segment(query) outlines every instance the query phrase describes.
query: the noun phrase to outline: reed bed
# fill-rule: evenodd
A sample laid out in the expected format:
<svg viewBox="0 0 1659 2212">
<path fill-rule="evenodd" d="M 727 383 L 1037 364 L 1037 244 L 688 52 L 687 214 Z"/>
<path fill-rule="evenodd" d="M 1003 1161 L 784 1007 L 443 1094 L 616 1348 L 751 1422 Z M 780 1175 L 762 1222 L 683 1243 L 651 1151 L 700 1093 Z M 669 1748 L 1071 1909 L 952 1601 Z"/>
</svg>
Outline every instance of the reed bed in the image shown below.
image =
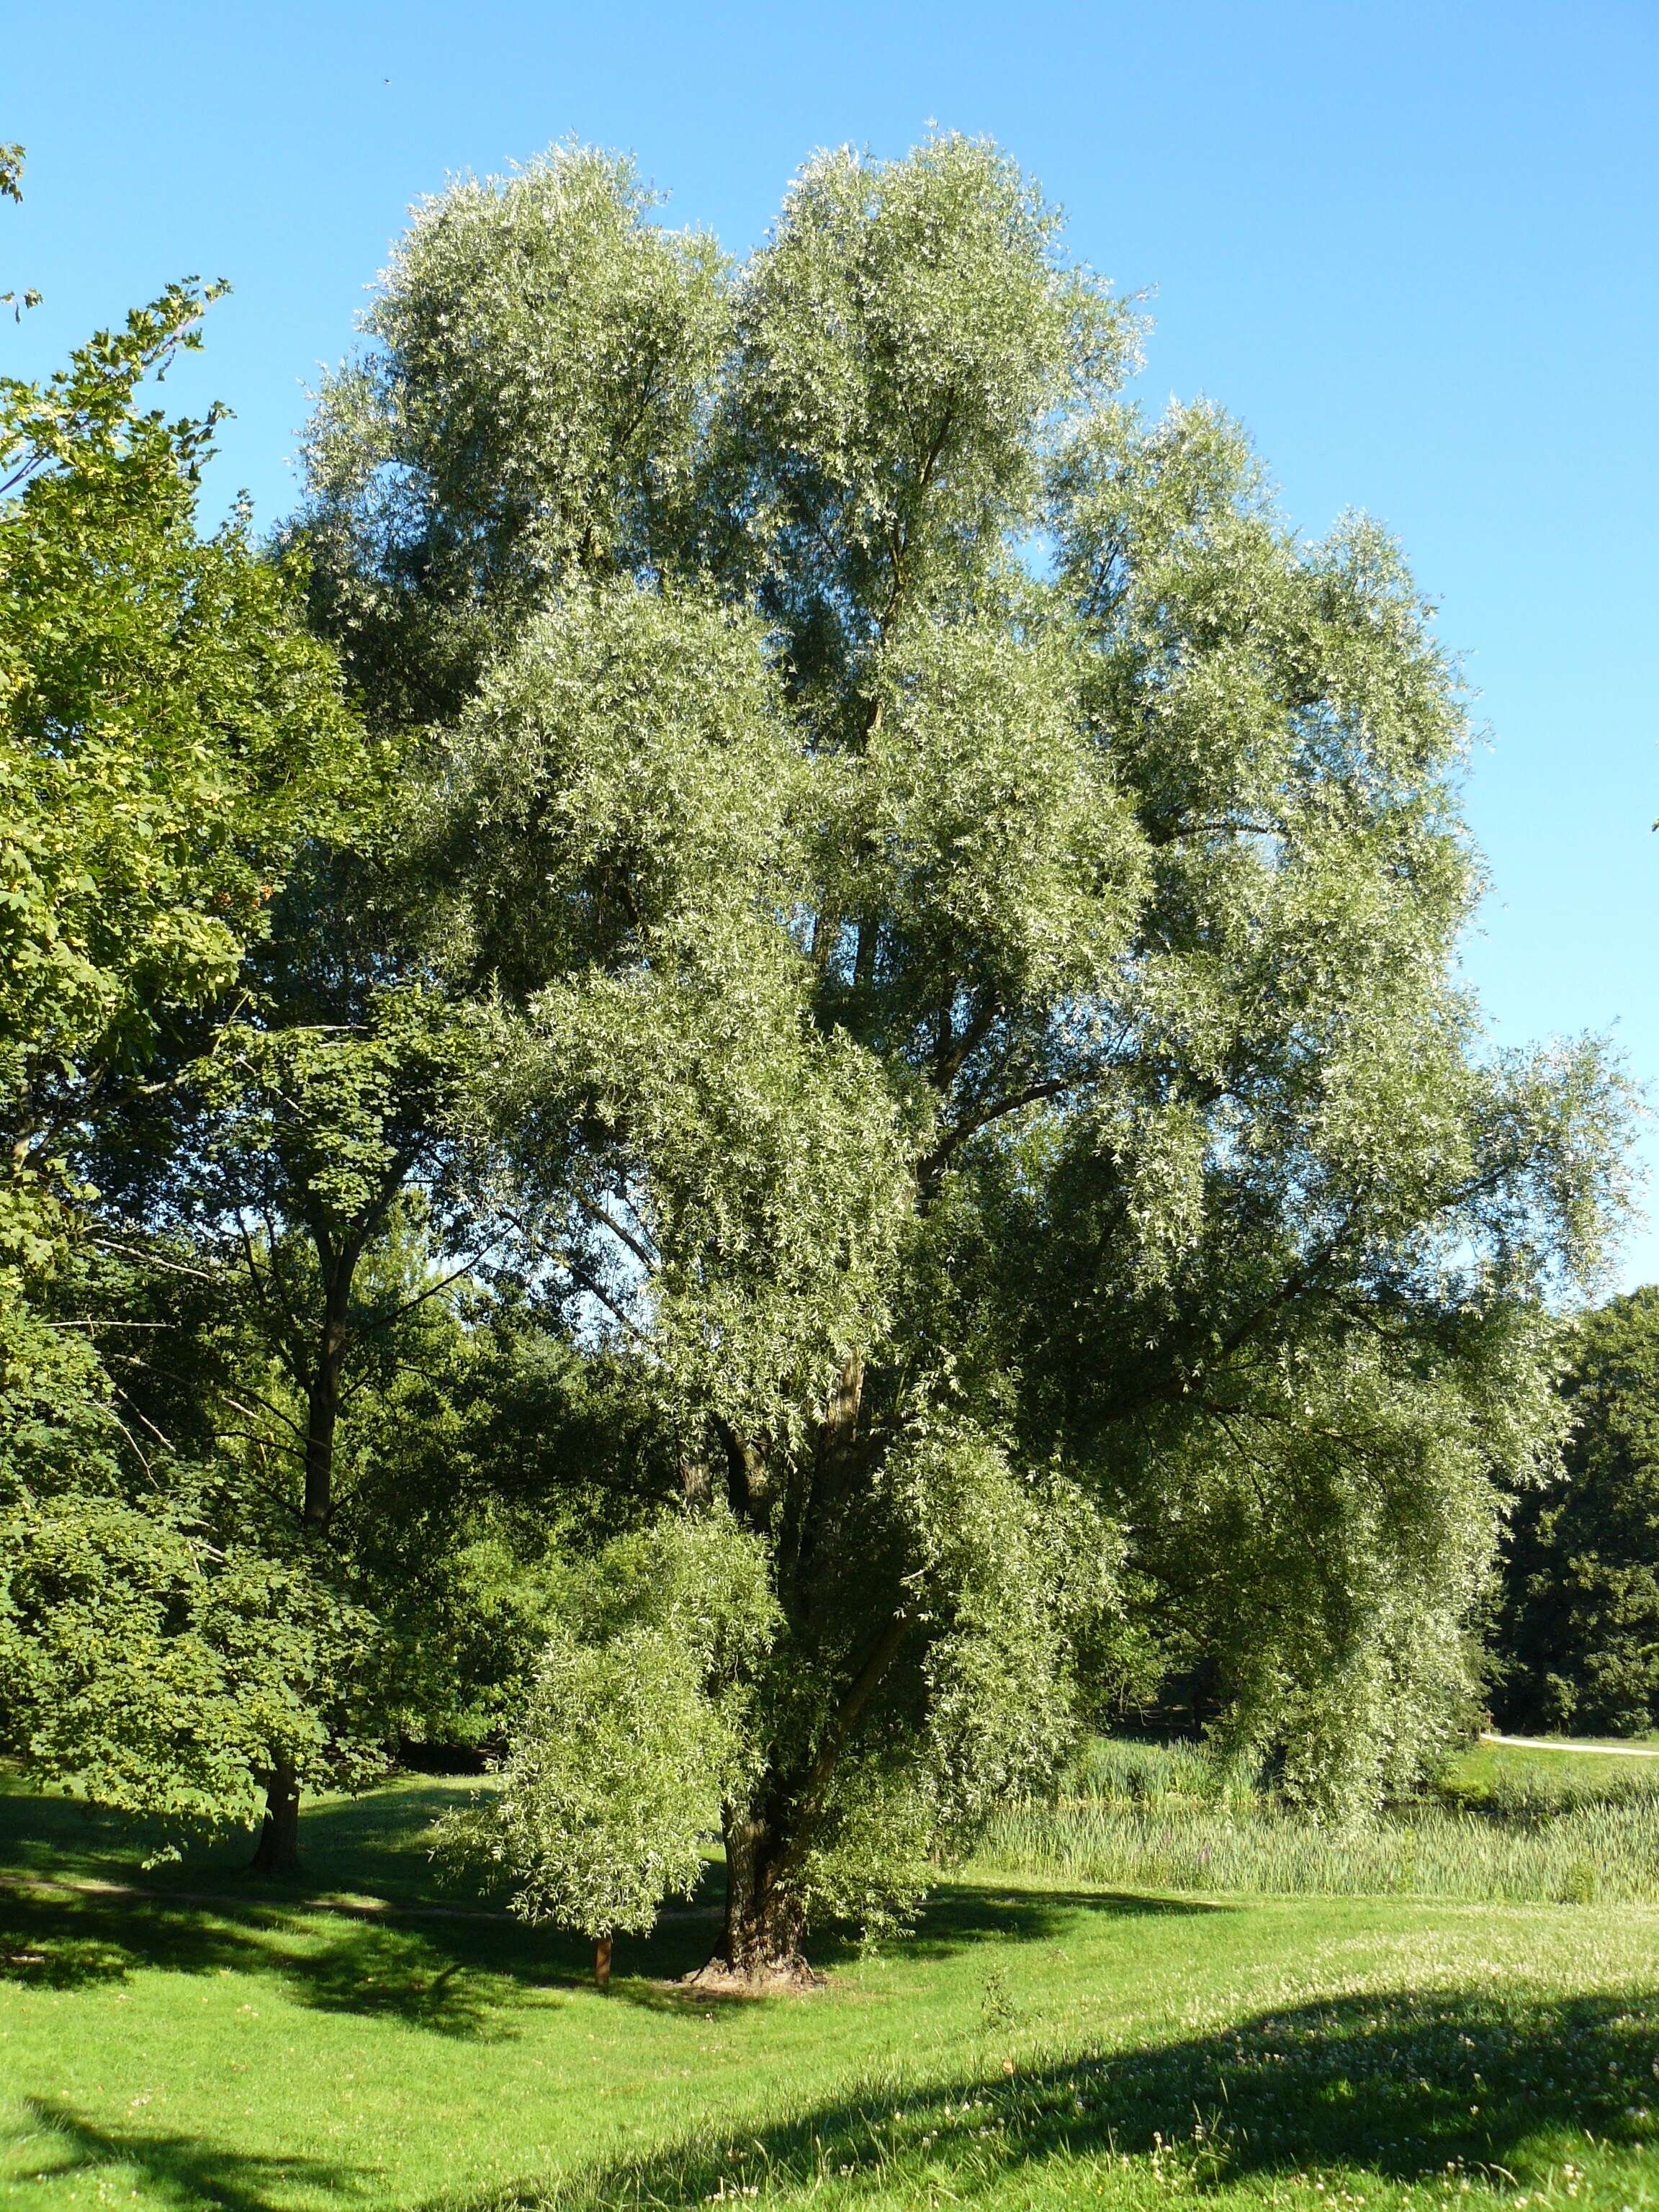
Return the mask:
<svg viewBox="0 0 1659 2212">
<path fill-rule="evenodd" d="M 1373 1823 L 1346 1827 L 1323 1825 L 1231 1781 L 1198 1746 L 1094 1745 L 1065 1778 L 1056 1802 L 1012 1804 L 992 1816 L 974 1856 L 986 1868 L 1128 1889 L 1245 1894 L 1413 1896 L 1496 1902 L 1659 1903 L 1659 1773 L 1619 1771 L 1603 1784 L 1466 1774 L 1449 1778 L 1438 1794 L 1391 1809 Z"/>
</svg>

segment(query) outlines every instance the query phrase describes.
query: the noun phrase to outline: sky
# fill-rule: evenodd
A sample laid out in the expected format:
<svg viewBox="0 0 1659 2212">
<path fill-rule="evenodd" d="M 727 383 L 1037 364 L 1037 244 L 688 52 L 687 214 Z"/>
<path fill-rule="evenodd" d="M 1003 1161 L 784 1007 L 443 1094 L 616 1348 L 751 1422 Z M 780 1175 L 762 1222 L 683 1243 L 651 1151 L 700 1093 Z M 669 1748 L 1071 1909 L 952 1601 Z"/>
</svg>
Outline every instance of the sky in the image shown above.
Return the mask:
<svg viewBox="0 0 1659 2212">
<path fill-rule="evenodd" d="M 0 287 L 36 285 L 46 304 L 0 331 L 0 372 L 40 374 L 88 331 L 183 274 L 227 277 L 235 289 L 210 315 L 206 350 L 171 380 L 180 408 L 229 403 L 210 495 L 222 506 L 245 486 L 266 526 L 295 503 L 294 449 L 319 367 L 338 361 L 409 205 L 458 171 L 495 173 L 568 135 L 628 150 L 670 198 L 665 219 L 708 226 L 737 252 L 761 240 L 790 177 L 813 149 L 849 142 L 896 156 L 935 125 L 997 138 L 1067 210 L 1069 250 L 1127 291 L 1152 295 L 1143 404 L 1207 395 L 1250 428 L 1297 528 L 1316 534 L 1350 507 L 1377 515 L 1400 537 L 1480 699 L 1467 805 L 1492 881 L 1464 958 L 1499 1046 L 1602 1034 L 1659 1107 L 1659 1002 L 1652 968 L 1659 904 L 1659 8 L 1653 0 L 1219 1 L 865 6 L 431 4 L 61 3 L 12 13 L 0 49 L 0 137 L 28 148 L 24 207 L 0 210 Z M 1619 1284 L 1659 1279 L 1659 1228 L 1638 1223 L 1625 1243 Z M 1659 1120 L 1642 1126 L 1640 1155 L 1659 1169 Z"/>
</svg>

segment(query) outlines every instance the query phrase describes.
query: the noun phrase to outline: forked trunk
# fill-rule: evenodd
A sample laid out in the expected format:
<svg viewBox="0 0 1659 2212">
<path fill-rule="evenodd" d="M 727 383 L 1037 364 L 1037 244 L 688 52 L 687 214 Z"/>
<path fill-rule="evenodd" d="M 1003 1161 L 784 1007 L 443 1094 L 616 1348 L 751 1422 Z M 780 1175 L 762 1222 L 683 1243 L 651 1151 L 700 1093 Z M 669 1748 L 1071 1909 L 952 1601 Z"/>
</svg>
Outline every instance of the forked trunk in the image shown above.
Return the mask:
<svg viewBox="0 0 1659 2212">
<path fill-rule="evenodd" d="M 258 1845 L 250 1864 L 250 1871 L 268 1877 L 289 1877 L 299 1874 L 299 1793 L 297 1779 L 291 1764 L 279 1761 L 266 1778 L 266 1808 Z"/>
</svg>

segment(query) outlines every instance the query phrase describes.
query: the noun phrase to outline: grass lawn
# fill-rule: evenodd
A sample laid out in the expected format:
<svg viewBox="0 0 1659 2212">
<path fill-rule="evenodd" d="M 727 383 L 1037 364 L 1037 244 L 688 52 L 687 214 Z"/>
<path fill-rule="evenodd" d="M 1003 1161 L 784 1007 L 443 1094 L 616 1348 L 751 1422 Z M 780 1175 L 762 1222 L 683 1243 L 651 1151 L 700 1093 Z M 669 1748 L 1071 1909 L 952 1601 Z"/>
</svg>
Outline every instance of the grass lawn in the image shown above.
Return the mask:
<svg viewBox="0 0 1659 2212">
<path fill-rule="evenodd" d="M 1031 2207 L 1146 2203 L 1196 2192 L 1216 2203 L 1382 2207 L 1450 2203 L 1659 2208 L 1659 1911 L 1633 1905 L 1480 1905 L 1401 1899 L 1179 1899 L 1109 1893 L 988 1873 L 952 1880 L 914 1938 L 872 1960 L 824 1949 L 827 1986 L 808 1997 L 711 2002 L 671 1983 L 709 1950 L 713 1913 L 673 1919 L 651 1945 L 618 1946 L 618 1981 L 607 1998 L 586 1984 L 582 1950 L 455 1901 L 437 1914 L 420 1832 L 460 1785 L 416 1779 L 307 1812 L 304 1840 L 313 1889 L 404 1900 L 410 1910 L 355 1917 L 250 1891 L 226 1853 L 146 1876 L 128 1829 L 16 1791 L 1 1799 L 0 2076 L 0 2196 L 40 2209 L 102 2205 L 276 2212 L 310 2206 L 690 2205 L 738 2194 L 781 2204 Z M 50 1875 L 155 1885 L 155 1898 L 14 1886 Z"/>
<path fill-rule="evenodd" d="M 1650 1739 L 1627 1739 L 1601 1743 L 1590 1740 L 1562 1741 L 1559 1747 L 1552 1741 L 1548 1748 L 1485 1741 L 1475 1743 L 1452 1765 L 1449 1778 L 1473 1786 L 1498 1784 L 1524 1784 L 1545 1790 L 1648 1787 L 1659 1793 L 1659 1758 L 1630 1757 L 1632 1749 L 1659 1753 L 1659 1744 Z"/>
</svg>

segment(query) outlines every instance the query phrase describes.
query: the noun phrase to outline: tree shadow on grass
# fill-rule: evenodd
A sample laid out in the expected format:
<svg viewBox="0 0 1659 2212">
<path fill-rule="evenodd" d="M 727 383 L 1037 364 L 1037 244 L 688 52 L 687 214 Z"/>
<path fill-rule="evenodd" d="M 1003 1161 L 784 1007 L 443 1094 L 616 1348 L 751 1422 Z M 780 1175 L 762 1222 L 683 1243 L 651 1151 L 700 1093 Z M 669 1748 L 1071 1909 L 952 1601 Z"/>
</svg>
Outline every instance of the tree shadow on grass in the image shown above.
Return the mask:
<svg viewBox="0 0 1659 2212">
<path fill-rule="evenodd" d="M 48 1846 L 83 1828 L 100 1838 L 103 1867 L 143 1894 L 43 1887 L 0 1890 L 0 1979 L 64 1989 L 120 1980 L 139 1967 L 203 1975 L 224 1972 L 277 1978 L 297 2002 L 323 2011 L 397 2018 L 447 2036 L 497 2039 L 515 2033 L 514 2014 L 528 2003 L 546 2003 L 592 1984 L 590 1947 L 556 1930 L 529 1928 L 436 1881 L 419 1840 L 434 1813 L 453 1800 L 441 1790 L 402 1788 L 394 1797 L 310 1808 L 304 1817 L 305 1875 L 291 1885 L 260 1882 L 221 1855 L 147 1872 L 137 1861 L 149 1829 L 128 1822 L 124 1863 L 121 1820 L 56 1800 L 10 1799 L 3 1808 L 14 1821 L 35 1820 L 34 1843 Z M 1031 1942 L 1057 1937 L 1080 1910 L 1149 1913 L 1224 1910 L 1196 1904 L 955 1881 L 938 1887 L 907 1949 L 915 1957 L 937 1960 L 988 1938 Z M 681 1986 L 708 1958 L 716 1943 L 724 1872 L 712 1864 L 692 1908 L 672 1910 L 649 1939 L 617 1941 L 613 2000 L 657 2010 L 704 2010 L 747 2000 L 700 1985 Z M 332 1877 L 342 1888 L 392 1899 L 393 1911 L 319 1911 L 316 1899 Z M 50 1881 L 56 1859 L 50 1848 L 7 1853 L 24 1880 Z M 831 1972 L 854 1954 L 851 1941 L 831 1931 L 813 1944 L 814 1964 Z"/>
<path fill-rule="evenodd" d="M 121 1982 L 141 1969 L 203 1976 L 227 1973 L 276 1982 L 295 2002 L 319 2011 L 392 2018 L 444 2036 L 501 2040 L 516 2033 L 516 2016 L 527 2003 L 555 2002 L 580 1978 L 585 1954 L 568 1942 L 523 1927 L 493 1923 L 376 1921 L 255 1905 L 214 1911 L 154 1899 L 33 1893 L 0 1900 L 0 1980 L 61 1990 Z"/>
<path fill-rule="evenodd" d="M 514 2014 L 526 2004 L 550 2002 L 592 1980 L 592 1948 L 555 1930 L 528 1928 L 506 1916 L 498 1902 L 439 1881 L 424 1846 L 433 1818 L 456 1802 L 453 1789 L 404 1786 L 362 1798 L 307 1807 L 301 1822 L 303 1873 L 295 1881 L 270 1882 L 248 1874 L 246 1838 L 222 1834 L 179 1864 L 145 1868 L 142 1860 L 161 1838 L 153 1824 L 13 1789 L 0 1795 L 0 1980 L 63 1989 L 118 1981 L 141 1967 L 185 1973 L 255 1975 L 281 1982 L 297 2002 L 325 2011 L 396 2018 L 450 2036 L 497 2039 L 514 2033 Z M 702 1921 L 672 1917 L 647 1945 L 618 1944 L 619 1994 L 650 1996 L 653 1980 L 690 1973 L 712 1948 L 721 1872 L 710 1868 Z"/>
<path fill-rule="evenodd" d="M 578 1992 L 593 1994 L 592 1947 L 578 1937 L 482 1912 L 412 1910 L 381 1916 L 319 1910 L 301 1895 L 290 1904 L 263 1893 L 210 1905 L 190 1899 L 40 1887 L 0 1891 L 0 1983 L 64 1990 L 121 1983 L 141 1969 L 198 1976 L 229 1974 L 276 1982 L 295 2002 L 319 2011 L 395 2020 L 447 2036 L 495 2041 L 513 2037 L 526 2007 L 562 2003 Z M 681 1992 L 680 1984 L 707 1961 L 719 1932 L 719 1907 L 714 1902 L 669 1916 L 648 1940 L 617 1940 L 612 2000 L 660 2010 L 696 2004 L 704 2010 L 722 2001 L 716 1993 Z"/>
<path fill-rule="evenodd" d="M 684 2207 L 750 2190 L 769 2200 L 901 2204 L 994 2197 L 1010 2173 L 1048 2165 L 1066 2197 L 1092 2193 L 1107 2177 L 1202 2187 L 1310 2171 L 1367 2172 L 1395 2182 L 1447 2180 L 1526 2188 L 1568 2154 L 1584 2163 L 1590 2137 L 1606 2154 L 1659 2142 L 1647 2100 L 1659 2103 L 1659 2022 L 1651 1990 L 1546 2002 L 1472 1993 L 1398 1990 L 1275 2011 L 1204 2036 L 1117 2053 L 1081 2052 L 1067 2061 L 1006 2071 L 988 2034 L 985 2070 L 946 2082 L 817 2106 L 772 2129 L 691 2141 L 550 2187 L 532 2180 L 490 2197 L 492 2209 L 556 2203 L 562 2212 L 605 2212 L 622 2203 Z"/>
<path fill-rule="evenodd" d="M 237 2152 L 189 2135 L 132 2129 L 118 2130 L 96 2127 L 58 2100 L 29 2099 L 26 2106 L 37 2125 L 52 2138 L 54 2156 L 43 2159 L 38 2170 L 49 2181 L 76 2174 L 95 2177 L 112 2169 L 137 2172 L 152 2198 L 188 2212 L 210 2205 L 221 2212 L 275 2212 L 300 2192 L 347 2198 L 362 2194 L 375 2179 L 366 2169 L 310 2155 L 264 2155 Z"/>
<path fill-rule="evenodd" d="M 941 1959 L 988 1939 L 1022 1942 L 1053 1941 L 1066 1933 L 1081 1912 L 1111 1917 L 1189 1917 L 1229 1911 L 1236 1908 L 1204 1900 L 1092 1890 L 1025 1888 L 1009 1881 L 957 1880 L 942 1881 L 931 1892 L 915 1932 L 904 1946 L 907 1955 L 928 1960 Z"/>
<path fill-rule="evenodd" d="M 161 1894 L 222 1892 L 290 1899 L 330 1893 L 364 1893 L 406 1903 L 443 1893 L 429 1854 L 434 1824 L 464 1801 L 464 1793 L 452 1784 L 396 1783 L 354 1797 L 307 1802 L 301 1816 L 303 1872 L 291 1881 L 252 1876 L 248 1865 L 256 1844 L 253 1832 L 234 1826 L 177 1827 L 62 1796 L 26 1790 L 0 1766 L 0 1865 L 15 1875 L 101 1879 L 127 1883 Z M 505 1897 L 463 1887 L 453 1893 L 464 1905 L 501 1905 Z M 164 1856 L 171 1845 L 182 1853 L 172 1860 Z"/>
</svg>

